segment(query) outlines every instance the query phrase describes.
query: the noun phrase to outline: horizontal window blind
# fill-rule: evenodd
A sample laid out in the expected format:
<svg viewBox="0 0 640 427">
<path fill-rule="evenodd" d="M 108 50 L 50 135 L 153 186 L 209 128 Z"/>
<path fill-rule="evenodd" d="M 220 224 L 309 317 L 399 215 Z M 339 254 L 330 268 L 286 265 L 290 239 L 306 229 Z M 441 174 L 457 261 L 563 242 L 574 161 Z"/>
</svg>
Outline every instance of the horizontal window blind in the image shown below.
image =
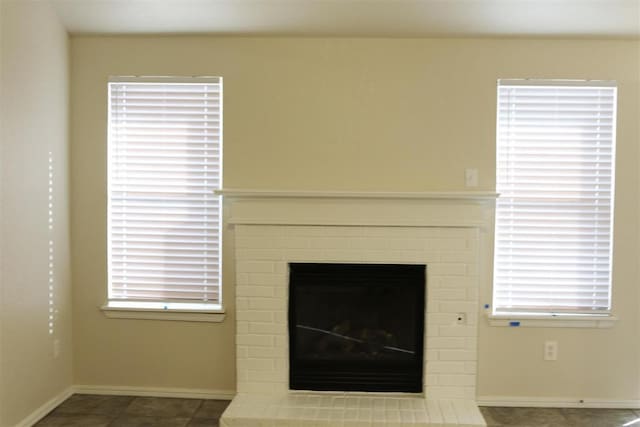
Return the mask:
<svg viewBox="0 0 640 427">
<path fill-rule="evenodd" d="M 109 83 L 109 297 L 110 302 L 124 301 L 220 304 L 220 224 L 221 214 L 220 197 L 213 193 L 221 184 L 222 81 L 218 78 L 163 79 L 159 78 L 133 78 L 129 79 L 112 79 Z"/>
<path fill-rule="evenodd" d="M 498 85 L 497 143 L 497 193 L 494 268 L 494 313 L 563 313 L 588 314 L 609 313 L 611 306 L 611 268 L 614 183 L 616 113 L 616 86 L 608 82 L 556 82 L 500 81 Z"/>
</svg>

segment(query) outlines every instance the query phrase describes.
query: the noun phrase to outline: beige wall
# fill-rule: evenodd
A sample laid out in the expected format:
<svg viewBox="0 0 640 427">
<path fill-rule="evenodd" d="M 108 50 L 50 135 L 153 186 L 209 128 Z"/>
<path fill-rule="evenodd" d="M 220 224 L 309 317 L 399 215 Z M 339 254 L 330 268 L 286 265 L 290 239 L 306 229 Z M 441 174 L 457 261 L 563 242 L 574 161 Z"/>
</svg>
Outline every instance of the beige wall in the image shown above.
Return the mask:
<svg viewBox="0 0 640 427">
<path fill-rule="evenodd" d="M 1 224 L 0 318 L 0 427 L 13 426 L 44 404 L 66 390 L 72 384 L 71 301 L 69 247 L 68 191 L 68 38 L 48 2 L 3 1 L 1 5 L 1 134 Z M 53 230 L 49 231 L 49 154 L 53 162 Z M 51 276 L 49 270 L 49 240 L 53 241 L 53 264 Z M 60 354 L 55 358 L 53 353 L 54 340 L 60 340 Z M 50 329 L 49 311 L 51 307 L 54 318 Z M 49 289 L 50 275 L 53 280 L 53 290 Z"/>
<path fill-rule="evenodd" d="M 225 390 L 234 388 L 234 336 L 232 256 L 226 251 L 224 291 L 229 317 L 222 325 L 106 319 L 97 308 L 106 300 L 106 84 L 109 75 L 221 75 L 225 80 L 224 186 L 232 188 L 399 191 L 464 190 L 464 167 L 476 167 L 480 173 L 480 190 L 495 189 L 495 95 L 497 78 L 614 79 L 619 85 L 618 173 L 614 273 L 614 309 L 620 320 L 614 329 L 516 329 L 489 327 L 481 321 L 480 336 L 479 395 L 624 399 L 640 399 L 640 322 L 637 314 L 640 298 L 637 288 L 638 218 L 638 175 L 640 42 L 636 41 L 597 41 L 430 39 L 325 39 L 178 37 L 73 37 L 72 42 L 72 194 L 75 382 L 79 384 L 198 388 Z M 558 362 L 542 362 L 543 341 L 558 339 L 560 355 Z M 488 286 L 481 291 L 482 301 L 490 301 Z"/>
</svg>

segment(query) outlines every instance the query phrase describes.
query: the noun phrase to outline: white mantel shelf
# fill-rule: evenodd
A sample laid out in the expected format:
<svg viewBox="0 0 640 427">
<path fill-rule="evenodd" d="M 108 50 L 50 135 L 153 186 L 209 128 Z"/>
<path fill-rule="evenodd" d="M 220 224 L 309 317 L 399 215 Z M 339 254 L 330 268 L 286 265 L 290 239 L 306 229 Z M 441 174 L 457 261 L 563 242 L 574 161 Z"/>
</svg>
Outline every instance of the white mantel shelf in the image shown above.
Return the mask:
<svg viewBox="0 0 640 427">
<path fill-rule="evenodd" d="M 225 202 L 225 223 L 230 224 L 312 225 L 325 226 L 392 226 L 429 227 L 488 227 L 492 222 L 492 215 L 497 193 L 485 192 L 374 192 L 263 190 L 237 189 L 223 189 L 215 193 L 222 195 Z"/>
<path fill-rule="evenodd" d="M 440 192 L 369 192 L 347 191 L 310 191 L 288 190 L 244 189 L 223 189 L 215 191 L 215 194 L 233 198 L 289 198 L 326 199 L 387 199 L 450 200 L 461 200 L 490 201 L 494 200 L 498 197 L 498 193 L 485 191 L 462 191 Z"/>
</svg>

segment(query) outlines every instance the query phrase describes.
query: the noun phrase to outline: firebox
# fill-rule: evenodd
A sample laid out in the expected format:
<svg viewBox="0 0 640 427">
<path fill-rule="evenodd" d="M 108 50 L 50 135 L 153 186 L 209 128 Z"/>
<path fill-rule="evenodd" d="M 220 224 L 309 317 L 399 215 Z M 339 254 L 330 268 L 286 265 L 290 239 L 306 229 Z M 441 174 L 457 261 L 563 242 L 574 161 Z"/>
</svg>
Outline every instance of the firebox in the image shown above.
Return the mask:
<svg viewBox="0 0 640 427">
<path fill-rule="evenodd" d="M 290 390 L 386 392 L 422 392 L 426 272 L 426 265 L 380 264 L 294 263 L 289 263 L 289 367 Z"/>
</svg>

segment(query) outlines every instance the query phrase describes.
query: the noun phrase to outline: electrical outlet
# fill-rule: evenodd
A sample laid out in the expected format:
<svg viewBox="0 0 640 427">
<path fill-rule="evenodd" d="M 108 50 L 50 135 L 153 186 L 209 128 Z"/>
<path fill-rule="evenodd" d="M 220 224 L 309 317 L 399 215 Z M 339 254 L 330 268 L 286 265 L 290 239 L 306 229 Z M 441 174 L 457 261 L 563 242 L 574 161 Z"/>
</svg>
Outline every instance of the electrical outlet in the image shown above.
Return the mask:
<svg viewBox="0 0 640 427">
<path fill-rule="evenodd" d="M 466 313 L 457 313 L 456 318 L 456 324 L 461 325 L 465 325 L 466 323 Z"/>
<path fill-rule="evenodd" d="M 556 341 L 546 341 L 544 344 L 544 360 L 549 361 L 553 361 L 557 360 L 558 354 L 558 342 Z"/>
<path fill-rule="evenodd" d="M 465 171 L 465 186 L 468 187 L 477 187 L 478 185 L 478 169 L 474 168 L 466 168 Z"/>
</svg>

